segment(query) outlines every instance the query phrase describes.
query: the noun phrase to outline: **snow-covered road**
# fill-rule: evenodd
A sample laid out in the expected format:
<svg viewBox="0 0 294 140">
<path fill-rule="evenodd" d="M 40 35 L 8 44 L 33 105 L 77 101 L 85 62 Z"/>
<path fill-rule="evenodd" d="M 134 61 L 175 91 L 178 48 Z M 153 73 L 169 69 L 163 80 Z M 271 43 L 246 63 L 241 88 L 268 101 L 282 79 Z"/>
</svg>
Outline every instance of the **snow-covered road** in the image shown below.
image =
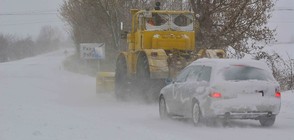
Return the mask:
<svg viewBox="0 0 294 140">
<path fill-rule="evenodd" d="M 258 121 L 232 121 L 228 127 L 217 127 L 205 126 L 195 127 L 188 122 L 175 120 L 161 121 L 158 114 L 157 104 L 147 105 L 139 103 L 128 103 L 116 102 L 115 98 L 110 94 L 95 95 L 95 78 L 69 72 L 63 69 L 62 62 L 65 57 L 62 51 L 56 52 L 18 61 L 5 63 L 0 64 L 0 140 L 102 140 L 111 139 L 116 140 L 120 139 L 125 140 L 154 140 L 158 139 L 167 140 L 183 140 L 194 139 L 209 140 L 213 139 L 246 140 L 275 140 L 279 139 L 284 140 L 294 140 L 294 93 L 288 92 L 283 92 L 281 113 L 277 118 L 275 125 L 270 128 L 264 128 L 260 126 Z"/>
</svg>

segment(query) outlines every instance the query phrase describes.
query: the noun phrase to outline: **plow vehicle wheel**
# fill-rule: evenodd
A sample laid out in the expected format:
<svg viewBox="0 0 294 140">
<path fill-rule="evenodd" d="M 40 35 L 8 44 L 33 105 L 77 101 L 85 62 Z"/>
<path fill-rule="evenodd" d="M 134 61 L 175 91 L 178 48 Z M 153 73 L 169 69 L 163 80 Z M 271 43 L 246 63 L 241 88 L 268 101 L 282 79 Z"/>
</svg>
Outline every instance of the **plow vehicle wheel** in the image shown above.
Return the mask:
<svg viewBox="0 0 294 140">
<path fill-rule="evenodd" d="M 147 56 L 144 54 L 140 54 L 138 58 L 137 65 L 137 80 L 136 84 L 138 85 L 137 88 L 139 88 L 135 91 L 140 92 L 136 94 L 141 94 L 144 99 L 144 100 L 148 100 L 148 95 L 146 94 L 149 94 L 148 91 L 151 87 L 150 86 L 151 82 L 150 77 L 149 66 Z"/>
<path fill-rule="evenodd" d="M 127 70 L 127 66 L 126 61 L 123 57 L 119 57 L 116 64 L 115 77 L 115 94 L 117 99 L 120 100 L 125 100 L 128 93 L 128 85 Z"/>
<path fill-rule="evenodd" d="M 158 97 L 160 90 L 164 85 L 163 86 L 164 82 L 162 79 L 151 79 L 150 76 L 149 65 L 148 60 L 146 54 L 143 53 L 139 55 L 137 63 L 137 74 L 136 78 L 137 90 L 135 91 L 140 92 L 136 94 L 141 94 L 141 95 L 145 101 L 149 102 L 153 102 L 158 100 Z"/>
</svg>

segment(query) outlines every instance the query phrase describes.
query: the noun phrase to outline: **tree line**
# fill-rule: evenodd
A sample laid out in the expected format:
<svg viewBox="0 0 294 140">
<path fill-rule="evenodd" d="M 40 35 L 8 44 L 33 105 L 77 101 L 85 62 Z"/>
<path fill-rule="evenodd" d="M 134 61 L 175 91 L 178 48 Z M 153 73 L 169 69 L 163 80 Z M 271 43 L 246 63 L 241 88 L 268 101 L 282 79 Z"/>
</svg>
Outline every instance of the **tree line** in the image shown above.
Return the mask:
<svg viewBox="0 0 294 140">
<path fill-rule="evenodd" d="M 42 27 L 38 36 L 34 41 L 31 36 L 23 37 L 18 37 L 15 35 L 6 34 L 0 33 L 0 62 L 4 62 L 22 59 L 28 57 L 34 56 L 43 53 L 49 52 L 55 50 L 59 48 L 61 44 L 61 33 L 58 28 L 54 28 L 50 26 L 46 26 Z"/>
</svg>

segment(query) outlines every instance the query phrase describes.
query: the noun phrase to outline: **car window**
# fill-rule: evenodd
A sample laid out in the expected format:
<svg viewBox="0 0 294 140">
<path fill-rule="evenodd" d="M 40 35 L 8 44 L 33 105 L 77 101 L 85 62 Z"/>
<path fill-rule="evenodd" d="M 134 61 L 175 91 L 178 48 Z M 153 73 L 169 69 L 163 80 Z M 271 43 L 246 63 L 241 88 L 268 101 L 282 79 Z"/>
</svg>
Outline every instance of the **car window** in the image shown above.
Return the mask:
<svg viewBox="0 0 294 140">
<path fill-rule="evenodd" d="M 197 81 L 204 81 L 209 82 L 210 81 L 211 73 L 212 68 L 209 66 L 204 66 L 201 71 L 201 72 Z"/>
<path fill-rule="evenodd" d="M 254 67 L 242 65 L 231 65 L 233 66 L 226 67 L 224 70 L 223 74 L 224 80 L 229 81 L 234 81 L 251 80 L 258 80 L 269 81 L 273 81 L 274 79 L 272 75 L 268 72 L 265 70 Z"/>
<path fill-rule="evenodd" d="M 188 67 L 186 68 L 180 72 L 180 73 L 176 78 L 176 82 L 185 82 L 189 73 L 192 68 L 193 67 Z"/>
<path fill-rule="evenodd" d="M 203 66 L 192 66 L 192 68 L 187 78 L 187 81 L 196 81 L 198 78 Z"/>
</svg>

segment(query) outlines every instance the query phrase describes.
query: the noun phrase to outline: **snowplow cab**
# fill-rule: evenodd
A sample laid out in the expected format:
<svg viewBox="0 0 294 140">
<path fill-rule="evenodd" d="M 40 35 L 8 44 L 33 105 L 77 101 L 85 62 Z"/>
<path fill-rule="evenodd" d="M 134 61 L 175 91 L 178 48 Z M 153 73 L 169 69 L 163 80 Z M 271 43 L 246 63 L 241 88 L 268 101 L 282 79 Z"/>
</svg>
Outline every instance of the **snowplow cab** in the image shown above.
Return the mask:
<svg viewBox="0 0 294 140">
<path fill-rule="evenodd" d="M 187 65 L 187 60 L 196 60 L 193 58 L 195 51 L 195 38 L 194 19 L 192 13 L 189 11 L 176 11 L 154 10 L 150 11 L 142 10 L 141 11 L 135 10 L 131 10 L 132 16 L 132 31 L 128 34 L 127 38 L 128 46 L 128 51 L 125 56 L 127 60 L 128 70 L 128 76 L 136 76 L 138 65 L 138 59 L 144 57 L 148 58 L 149 68 L 149 72 L 152 79 L 158 79 L 167 78 L 174 75 L 175 72 L 170 73 L 170 69 L 177 68 L 179 69 L 172 71 L 177 71 L 181 69 Z M 176 59 L 178 61 L 175 63 L 174 63 Z"/>
</svg>

